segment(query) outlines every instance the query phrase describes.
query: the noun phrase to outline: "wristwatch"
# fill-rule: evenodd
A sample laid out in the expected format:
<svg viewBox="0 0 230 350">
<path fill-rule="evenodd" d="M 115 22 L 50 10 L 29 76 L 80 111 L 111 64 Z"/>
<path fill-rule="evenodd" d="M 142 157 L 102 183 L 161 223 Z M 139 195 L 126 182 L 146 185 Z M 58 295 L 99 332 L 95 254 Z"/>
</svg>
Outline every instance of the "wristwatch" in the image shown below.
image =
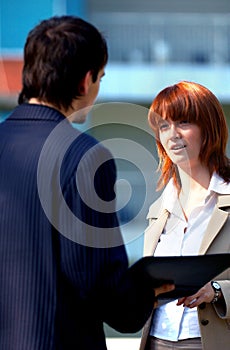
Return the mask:
<svg viewBox="0 0 230 350">
<path fill-rule="evenodd" d="M 221 292 L 221 287 L 218 282 L 214 281 L 211 281 L 211 285 L 215 293 L 213 300 L 212 299 L 211 303 L 216 303 L 218 300 L 220 296 Z"/>
</svg>

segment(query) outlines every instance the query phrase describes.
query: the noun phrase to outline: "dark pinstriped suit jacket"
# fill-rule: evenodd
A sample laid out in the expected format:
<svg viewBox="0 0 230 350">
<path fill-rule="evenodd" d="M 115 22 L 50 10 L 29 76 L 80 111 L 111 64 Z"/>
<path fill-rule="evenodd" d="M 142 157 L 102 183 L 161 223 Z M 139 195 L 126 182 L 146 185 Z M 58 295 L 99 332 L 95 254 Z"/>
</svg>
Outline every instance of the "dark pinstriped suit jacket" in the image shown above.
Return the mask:
<svg viewBox="0 0 230 350">
<path fill-rule="evenodd" d="M 113 189 L 116 173 L 114 163 L 108 151 L 89 136 L 80 133 L 70 125 L 60 113 L 53 109 L 43 106 L 25 104 L 17 107 L 6 121 L 0 124 L 0 350 L 50 350 L 55 349 L 72 350 L 102 350 L 106 348 L 103 329 L 103 321 L 122 332 L 135 332 L 141 328 L 150 314 L 153 303 L 153 292 L 144 283 L 139 283 L 127 271 L 127 257 L 121 241 L 116 215 L 111 210 L 114 196 Z M 95 202 L 92 192 L 92 183 L 100 200 L 94 209 L 90 205 Z M 111 209 L 103 214 L 105 200 Z M 66 215 L 69 208 L 74 217 Z M 108 160 L 95 171 L 98 164 Z M 84 192 L 79 195 L 79 188 Z"/>
</svg>

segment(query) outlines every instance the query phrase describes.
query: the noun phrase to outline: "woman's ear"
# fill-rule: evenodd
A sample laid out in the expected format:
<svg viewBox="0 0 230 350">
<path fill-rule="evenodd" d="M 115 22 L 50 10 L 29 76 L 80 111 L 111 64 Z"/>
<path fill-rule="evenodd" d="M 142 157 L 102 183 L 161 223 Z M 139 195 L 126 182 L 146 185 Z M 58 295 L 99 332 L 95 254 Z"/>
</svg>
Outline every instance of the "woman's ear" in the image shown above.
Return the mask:
<svg viewBox="0 0 230 350">
<path fill-rule="evenodd" d="M 88 94 L 89 88 L 91 85 L 93 81 L 92 80 L 92 72 L 90 71 L 88 71 L 85 76 L 81 81 L 79 85 L 79 91 L 82 96 L 84 96 Z"/>
</svg>

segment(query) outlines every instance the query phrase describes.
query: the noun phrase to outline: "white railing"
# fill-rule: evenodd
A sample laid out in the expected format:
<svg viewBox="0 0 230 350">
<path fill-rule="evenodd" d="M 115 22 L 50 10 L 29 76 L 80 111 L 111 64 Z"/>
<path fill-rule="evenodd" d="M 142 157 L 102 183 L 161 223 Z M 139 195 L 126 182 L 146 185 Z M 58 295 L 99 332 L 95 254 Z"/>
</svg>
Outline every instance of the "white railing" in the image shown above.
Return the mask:
<svg viewBox="0 0 230 350">
<path fill-rule="evenodd" d="M 90 18 L 93 23 L 98 26 L 105 35 L 107 39 L 109 47 L 110 61 L 121 62 L 129 61 L 148 62 L 165 62 L 206 63 L 221 63 L 225 64 L 230 62 L 230 13 L 222 14 L 192 13 L 194 14 L 176 13 L 93 13 Z"/>
</svg>

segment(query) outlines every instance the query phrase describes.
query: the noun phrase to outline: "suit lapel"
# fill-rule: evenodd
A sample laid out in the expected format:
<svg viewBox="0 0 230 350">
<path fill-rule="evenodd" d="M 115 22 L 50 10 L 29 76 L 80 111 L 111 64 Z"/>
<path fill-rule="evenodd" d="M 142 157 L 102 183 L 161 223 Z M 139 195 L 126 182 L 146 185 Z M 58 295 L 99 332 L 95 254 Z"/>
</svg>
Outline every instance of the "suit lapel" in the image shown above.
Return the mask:
<svg viewBox="0 0 230 350">
<path fill-rule="evenodd" d="M 228 211 L 223 209 L 230 207 L 230 195 L 219 195 L 218 198 L 217 203 L 214 210 L 206 231 L 200 247 L 199 254 L 205 254 L 213 241 L 227 220 L 229 215 Z M 157 219 L 152 221 L 145 231 L 144 240 L 144 256 L 151 256 L 154 252 L 169 215 L 169 213 L 166 209 L 162 209 L 161 213 Z M 156 205 L 151 209 L 152 211 L 156 210 Z M 157 204 L 158 210 L 160 207 L 160 201 Z M 153 214 L 148 216 L 153 218 Z"/>
<path fill-rule="evenodd" d="M 144 240 L 144 256 L 152 256 L 159 240 L 161 234 L 163 230 L 168 217 L 169 213 L 165 208 L 157 219 L 152 221 L 145 231 Z"/>
<path fill-rule="evenodd" d="M 230 195 L 219 195 L 218 200 L 211 218 L 206 231 L 200 247 L 199 254 L 205 254 L 211 244 L 225 223 L 229 215 L 228 211 L 221 210 L 221 208 L 230 206 Z"/>
</svg>

